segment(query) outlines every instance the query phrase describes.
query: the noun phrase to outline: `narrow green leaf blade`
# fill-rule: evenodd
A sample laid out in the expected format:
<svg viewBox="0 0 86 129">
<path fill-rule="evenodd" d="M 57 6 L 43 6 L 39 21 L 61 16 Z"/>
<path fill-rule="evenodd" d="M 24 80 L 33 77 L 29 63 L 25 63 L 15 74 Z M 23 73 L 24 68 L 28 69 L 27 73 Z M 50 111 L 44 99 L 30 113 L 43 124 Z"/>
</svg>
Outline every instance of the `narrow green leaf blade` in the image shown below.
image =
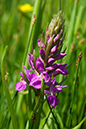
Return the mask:
<svg viewBox="0 0 86 129">
<path fill-rule="evenodd" d="M 84 117 L 84 118 L 78 125 L 71 129 L 79 129 L 86 119 L 86 117 Z"/>
<path fill-rule="evenodd" d="M 8 88 L 8 86 L 4 78 L 3 64 L 4 58 L 7 50 L 7 46 L 6 46 L 3 53 L 1 61 L 1 69 L 2 81 L 5 92 L 6 97 L 8 104 L 8 108 L 10 112 L 11 116 L 12 122 L 14 129 L 18 129 L 18 126 L 16 118 L 14 109 L 12 103 L 10 95 Z"/>
</svg>

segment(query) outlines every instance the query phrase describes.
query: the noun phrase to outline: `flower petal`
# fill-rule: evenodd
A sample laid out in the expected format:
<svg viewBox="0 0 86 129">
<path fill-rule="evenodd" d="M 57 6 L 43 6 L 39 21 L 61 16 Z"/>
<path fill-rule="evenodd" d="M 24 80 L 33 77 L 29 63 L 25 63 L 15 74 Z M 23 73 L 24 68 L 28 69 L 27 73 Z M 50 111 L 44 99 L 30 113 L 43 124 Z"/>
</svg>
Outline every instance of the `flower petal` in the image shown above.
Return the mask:
<svg viewBox="0 0 86 129">
<path fill-rule="evenodd" d="M 44 92 L 46 94 L 51 94 L 50 90 L 49 89 L 45 89 Z"/>
<path fill-rule="evenodd" d="M 25 74 L 28 80 L 29 80 L 30 75 L 30 71 L 33 69 L 28 70 L 24 65 L 24 69 L 26 73 L 27 74 Z"/>
<path fill-rule="evenodd" d="M 22 72 L 20 72 L 20 75 L 23 79 L 24 81 L 25 79 Z"/>
<path fill-rule="evenodd" d="M 54 63 L 55 61 L 55 59 L 53 58 L 49 58 L 48 60 L 48 64 L 50 64 L 50 65 Z"/>
<path fill-rule="evenodd" d="M 64 53 L 58 53 L 57 55 L 56 53 L 55 60 L 57 60 L 61 59 L 65 56 L 67 55 Z"/>
<path fill-rule="evenodd" d="M 39 89 L 41 88 L 41 80 L 37 79 L 35 80 L 30 82 L 29 85 L 29 86 L 33 86 L 34 88 Z"/>
<path fill-rule="evenodd" d="M 61 74 L 65 75 L 69 74 L 65 68 L 67 64 L 63 64 L 65 65 L 60 65 L 57 69 L 49 73 L 50 76 L 53 76 L 51 75 L 55 76 L 59 74 Z"/>
<path fill-rule="evenodd" d="M 68 86 L 66 85 L 64 86 L 58 86 L 52 89 L 53 94 L 54 93 L 57 93 L 63 90 L 62 88 L 64 88 Z"/>
<path fill-rule="evenodd" d="M 60 66 L 62 65 L 58 63 L 56 63 L 50 66 L 45 68 L 46 70 L 51 71 L 56 69 Z"/>
<path fill-rule="evenodd" d="M 28 62 L 30 66 L 34 71 L 35 67 L 34 69 L 33 59 L 33 55 L 29 53 L 27 54 L 29 54 L 28 59 L 29 57 L 29 62 Z"/>
<path fill-rule="evenodd" d="M 49 97 L 48 95 L 48 100 L 49 104 L 53 106 L 54 109 L 56 106 L 58 106 L 58 103 L 59 99 L 57 98 L 55 97 L 57 96 L 51 95 Z"/>
<path fill-rule="evenodd" d="M 51 50 L 51 54 L 56 52 L 57 50 L 57 46 L 54 46 Z"/>
<path fill-rule="evenodd" d="M 42 43 L 39 39 L 38 41 L 38 47 L 40 48 L 44 48 L 45 47 L 44 43 Z"/>
<path fill-rule="evenodd" d="M 42 61 L 38 58 L 36 60 L 36 68 L 40 71 L 38 72 L 43 72 L 44 70 L 44 65 Z"/>
<path fill-rule="evenodd" d="M 25 81 L 21 81 L 21 82 L 16 83 L 15 88 L 16 86 L 15 90 L 20 91 L 24 90 L 25 88 L 26 90 L 26 82 Z"/>
<path fill-rule="evenodd" d="M 57 60 L 61 59 L 65 56 L 67 55 L 64 53 L 59 53 L 57 54 L 56 54 L 54 58 L 49 58 L 48 63 L 48 64 L 52 64 Z"/>
<path fill-rule="evenodd" d="M 41 80 L 38 75 L 32 73 L 30 76 L 29 80 L 30 80 L 29 86 L 33 86 L 34 88 L 39 89 L 41 88 Z"/>
<path fill-rule="evenodd" d="M 59 34 L 56 34 L 58 35 L 54 38 L 54 42 L 56 42 L 58 40 L 59 36 Z"/>
<path fill-rule="evenodd" d="M 39 53 L 40 53 L 41 56 L 44 60 L 45 54 L 45 50 L 44 49 L 40 49 Z"/>
</svg>

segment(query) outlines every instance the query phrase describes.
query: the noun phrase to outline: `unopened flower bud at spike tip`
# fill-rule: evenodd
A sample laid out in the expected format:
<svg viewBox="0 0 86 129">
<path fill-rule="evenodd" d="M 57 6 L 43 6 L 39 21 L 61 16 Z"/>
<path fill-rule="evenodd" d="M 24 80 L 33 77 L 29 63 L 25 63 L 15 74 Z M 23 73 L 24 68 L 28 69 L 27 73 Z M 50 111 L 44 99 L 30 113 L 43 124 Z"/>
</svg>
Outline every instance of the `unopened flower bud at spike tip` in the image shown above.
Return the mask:
<svg viewBox="0 0 86 129">
<path fill-rule="evenodd" d="M 48 32 L 50 37 L 54 34 L 57 35 L 55 34 L 59 33 L 59 29 L 60 31 L 62 27 L 63 30 L 64 26 L 63 28 L 64 24 L 64 21 L 62 11 L 61 11 L 56 15 L 55 16 L 51 21 L 49 25 L 48 31 L 49 30 Z"/>
</svg>

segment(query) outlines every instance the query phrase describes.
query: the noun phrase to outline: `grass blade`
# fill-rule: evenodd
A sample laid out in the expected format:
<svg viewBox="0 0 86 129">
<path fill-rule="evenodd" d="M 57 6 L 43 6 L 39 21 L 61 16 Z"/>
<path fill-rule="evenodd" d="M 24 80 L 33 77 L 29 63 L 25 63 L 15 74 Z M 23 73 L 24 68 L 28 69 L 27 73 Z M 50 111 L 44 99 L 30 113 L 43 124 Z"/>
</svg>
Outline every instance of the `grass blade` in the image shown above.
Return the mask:
<svg viewBox="0 0 86 129">
<path fill-rule="evenodd" d="M 36 22 L 38 18 L 38 17 L 40 14 L 39 13 L 41 9 L 41 5 L 42 1 L 40 0 L 36 0 L 35 2 L 34 9 L 32 17 L 29 31 L 28 39 L 27 43 L 28 42 L 25 53 L 24 63 L 27 68 L 28 66 L 28 52 L 31 53 L 32 51 L 32 45 L 34 38 L 33 40 L 34 36 L 34 35 L 36 31 L 37 30 L 39 29 L 35 27 L 38 25 L 35 25 L 39 23 Z M 36 19 L 34 26 L 33 23 L 32 25 L 34 15 L 36 16 Z M 40 20 L 40 19 L 39 18 L 39 20 Z"/>
<path fill-rule="evenodd" d="M 75 104 L 74 106 L 75 102 L 76 97 L 77 99 L 77 87 L 78 79 L 78 75 L 80 63 L 80 62 L 79 60 L 76 72 L 75 84 L 73 86 L 73 90 L 71 96 L 72 94 L 71 104 L 70 104 L 68 117 L 66 122 L 66 126 L 69 127 L 70 127 L 72 117 L 74 109 Z"/>
<path fill-rule="evenodd" d="M 8 108 L 10 112 L 11 116 L 12 122 L 14 129 L 18 129 L 18 126 L 16 118 L 14 109 L 12 103 L 10 95 L 8 88 L 8 86 L 4 78 L 3 64 L 4 59 L 7 49 L 7 45 L 4 50 L 3 55 L 1 61 L 1 67 L 2 81 L 5 92 L 6 97 L 8 104 Z"/>
<path fill-rule="evenodd" d="M 68 63 L 69 63 L 70 57 L 70 53 L 71 55 L 70 50 L 71 44 L 73 39 L 74 29 L 75 25 L 73 24 L 75 24 L 76 14 L 77 10 L 77 6 L 78 2 L 75 1 L 74 6 L 73 12 L 72 12 L 70 21 L 69 26 L 69 28 L 66 41 L 67 45 L 66 43 L 67 47 L 67 54 L 68 58 L 67 56 L 65 61 Z"/>
<path fill-rule="evenodd" d="M 74 35 L 76 36 L 78 28 L 79 28 L 80 23 L 84 10 L 85 6 L 80 6 L 80 8 L 78 12 L 77 19 L 75 25 Z"/>
<path fill-rule="evenodd" d="M 84 117 L 84 118 L 78 125 L 71 129 L 79 129 L 86 119 L 86 117 Z"/>
</svg>

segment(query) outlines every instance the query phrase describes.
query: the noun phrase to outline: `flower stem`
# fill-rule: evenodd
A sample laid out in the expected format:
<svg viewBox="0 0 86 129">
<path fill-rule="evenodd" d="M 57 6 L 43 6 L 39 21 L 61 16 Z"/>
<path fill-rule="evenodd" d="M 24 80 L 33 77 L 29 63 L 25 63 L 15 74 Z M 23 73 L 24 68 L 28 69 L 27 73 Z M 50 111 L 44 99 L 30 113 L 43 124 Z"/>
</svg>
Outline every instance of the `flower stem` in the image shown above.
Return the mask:
<svg viewBox="0 0 86 129">
<path fill-rule="evenodd" d="M 73 128 L 71 129 L 76 129 L 80 128 L 83 123 L 84 123 L 86 119 L 86 115 L 81 122 L 76 126 Z"/>
<path fill-rule="evenodd" d="M 42 79 L 41 85 L 40 96 L 38 96 L 38 98 L 33 110 L 34 111 L 31 111 L 29 118 L 29 129 L 38 129 L 40 122 L 40 117 L 43 105 L 44 95 L 44 80 Z M 33 116 L 33 115 L 35 114 L 35 120 Z"/>
<path fill-rule="evenodd" d="M 35 112 L 36 112 L 36 121 L 34 123 L 33 129 L 38 129 L 40 122 L 40 117 L 42 110 L 44 97 L 44 80 L 42 79 L 41 85 L 41 89 L 39 98 L 40 102 L 38 103 L 39 107 L 37 108 Z"/>
<path fill-rule="evenodd" d="M 16 117 L 15 112 L 11 98 L 8 87 L 8 85 L 5 79 L 4 80 L 4 75 L 3 64 L 5 55 L 7 50 L 7 45 L 4 50 L 3 55 L 1 61 L 1 69 L 2 81 L 5 93 L 8 105 L 8 108 L 10 112 L 13 126 L 14 129 L 18 129 L 18 125 Z"/>
<path fill-rule="evenodd" d="M 72 117 L 72 116 L 74 109 L 74 104 L 77 93 L 76 89 L 77 91 L 77 84 L 78 74 L 80 62 L 78 62 L 77 70 L 76 73 L 75 84 L 73 86 L 72 98 L 70 106 L 69 111 L 68 117 L 66 123 L 66 127 L 67 127 L 71 128 L 70 127 L 71 122 L 70 124 Z"/>
<path fill-rule="evenodd" d="M 61 0 L 59 0 L 59 12 L 61 9 Z"/>
<path fill-rule="evenodd" d="M 33 14 L 31 20 L 30 28 L 29 31 L 27 39 L 27 44 L 25 52 L 24 60 L 24 64 L 26 68 L 30 67 L 28 65 L 28 52 L 31 53 L 32 51 L 32 47 L 33 39 L 36 37 L 34 36 L 37 29 L 37 26 L 38 22 L 37 21 L 39 17 L 37 17 L 41 14 L 39 13 L 41 9 L 41 6 L 42 0 L 36 0 L 35 2 Z M 29 124 L 31 128 L 32 120 L 31 118 L 33 113 L 32 112 L 32 99 L 31 97 L 32 95 L 30 86 L 29 88 L 28 90 L 29 90 L 28 95 L 29 101 L 28 102 L 28 106 L 29 112 L 28 110 L 29 114 L 28 117 L 29 115 Z M 35 15 L 36 16 L 36 20 L 33 25 L 33 19 Z M 40 22 L 41 17 L 39 20 Z"/>
<path fill-rule="evenodd" d="M 56 123 L 58 128 L 60 129 L 60 126 L 56 119 L 56 118 L 52 110 L 52 108 L 48 102 L 47 97 L 46 95 L 46 98 L 48 105 L 50 109 L 50 113 L 51 112 Z M 49 116 L 48 115 L 48 117 L 49 117 Z"/>
<path fill-rule="evenodd" d="M 44 128 L 45 124 L 46 124 L 49 117 L 51 113 L 51 111 L 50 111 L 46 119 L 44 125 L 43 123 L 42 129 Z"/>
<path fill-rule="evenodd" d="M 65 63 L 67 60 L 67 63 L 69 63 L 71 58 L 69 57 L 71 56 L 70 49 L 73 38 L 75 26 L 76 17 L 77 15 L 77 10 L 78 4 L 75 0 L 74 5 L 74 7 L 72 12 L 70 21 L 69 26 L 68 35 L 66 41 L 66 45 L 69 45 L 67 47 L 66 53 L 67 52 L 68 57 L 66 57 Z M 69 44 L 67 44 L 67 43 L 68 43 Z"/>
</svg>

